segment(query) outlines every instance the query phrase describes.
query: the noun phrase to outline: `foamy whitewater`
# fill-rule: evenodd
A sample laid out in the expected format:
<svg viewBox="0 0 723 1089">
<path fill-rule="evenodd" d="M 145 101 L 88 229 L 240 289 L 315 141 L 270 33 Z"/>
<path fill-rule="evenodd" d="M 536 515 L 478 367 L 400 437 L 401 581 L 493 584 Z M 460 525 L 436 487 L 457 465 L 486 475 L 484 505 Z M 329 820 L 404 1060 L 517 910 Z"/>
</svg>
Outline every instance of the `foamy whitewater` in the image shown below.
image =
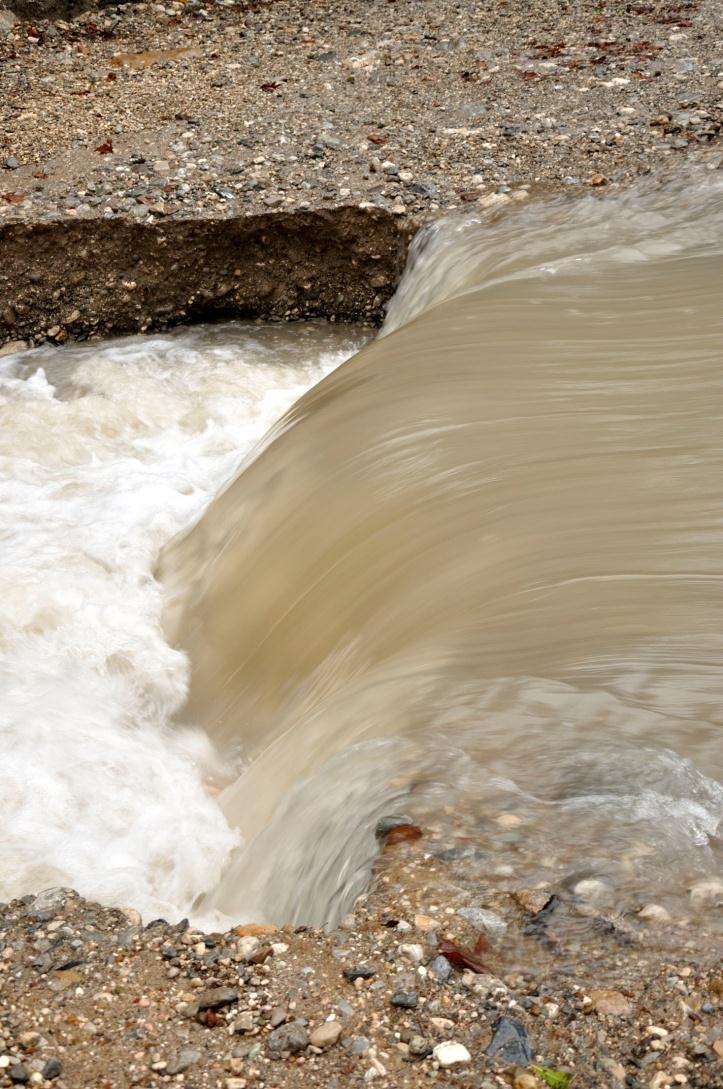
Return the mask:
<svg viewBox="0 0 723 1089">
<path fill-rule="evenodd" d="M 188 661 L 166 643 L 160 627 L 161 593 L 151 573 L 162 545 L 195 521 L 271 425 L 310 386 L 350 355 L 363 342 L 361 333 L 322 325 L 283 329 L 246 324 L 218 327 L 55 350 L 46 348 L 0 360 L 0 810 L 4 818 L 0 846 L 0 899 L 64 883 L 105 902 L 134 905 L 147 917 L 186 914 L 199 890 L 214 886 L 237 839 L 213 797 L 218 768 L 205 733 L 168 727 L 188 688 Z"/>
</svg>

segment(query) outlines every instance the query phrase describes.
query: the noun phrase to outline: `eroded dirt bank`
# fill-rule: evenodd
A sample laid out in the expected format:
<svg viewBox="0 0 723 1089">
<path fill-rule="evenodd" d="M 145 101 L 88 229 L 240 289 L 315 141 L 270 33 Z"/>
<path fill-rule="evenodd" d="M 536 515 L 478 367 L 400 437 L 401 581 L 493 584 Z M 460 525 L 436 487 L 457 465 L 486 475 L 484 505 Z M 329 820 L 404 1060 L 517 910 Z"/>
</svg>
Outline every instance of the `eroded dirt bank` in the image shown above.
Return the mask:
<svg viewBox="0 0 723 1089">
<path fill-rule="evenodd" d="M 341 321 L 377 321 L 401 274 L 412 229 L 381 210 L 339 209 L 257 215 L 221 220 L 176 220 L 144 224 L 116 218 L 0 225 L 0 290 L 5 301 L 0 317 L 0 337 L 10 342 L 10 349 L 41 339 L 62 340 L 99 333 L 143 332 L 163 325 L 228 317 L 256 317 L 288 320 L 320 315 Z"/>
</svg>

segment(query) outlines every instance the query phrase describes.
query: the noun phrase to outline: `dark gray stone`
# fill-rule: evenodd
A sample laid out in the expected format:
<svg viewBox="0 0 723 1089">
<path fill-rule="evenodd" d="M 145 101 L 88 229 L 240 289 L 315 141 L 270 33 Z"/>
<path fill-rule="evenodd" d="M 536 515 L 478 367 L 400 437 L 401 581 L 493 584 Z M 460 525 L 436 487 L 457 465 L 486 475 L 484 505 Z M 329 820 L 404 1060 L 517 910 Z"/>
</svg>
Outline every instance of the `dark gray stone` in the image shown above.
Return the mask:
<svg viewBox="0 0 723 1089">
<path fill-rule="evenodd" d="M 408 1009 L 413 1009 L 417 1007 L 418 1001 L 418 997 L 417 993 L 412 991 L 406 992 L 401 990 L 394 993 L 391 1000 L 391 1004 L 396 1007 Z"/>
<path fill-rule="evenodd" d="M 531 1062 L 532 1053 L 526 1029 L 521 1023 L 514 1019 L 506 1016 L 501 1016 L 492 1024 L 493 1036 L 486 1053 L 489 1057 L 505 1064 L 525 1067 Z"/>
<path fill-rule="evenodd" d="M 309 1043 L 308 1035 L 305 1027 L 298 1019 L 287 1024 L 282 1025 L 271 1032 L 268 1041 L 269 1053 L 275 1058 L 280 1058 L 286 1055 L 296 1055 L 305 1051 Z"/>
<path fill-rule="evenodd" d="M 372 965 L 360 963 L 348 969 L 344 969 L 344 975 L 349 981 L 353 982 L 357 979 L 362 979 L 366 980 L 371 979 L 376 975 L 376 970 Z"/>
<path fill-rule="evenodd" d="M 47 1060 L 41 1071 L 43 1079 L 52 1080 L 61 1076 L 63 1071 L 62 1064 L 58 1059 L 53 1057 Z"/>
</svg>

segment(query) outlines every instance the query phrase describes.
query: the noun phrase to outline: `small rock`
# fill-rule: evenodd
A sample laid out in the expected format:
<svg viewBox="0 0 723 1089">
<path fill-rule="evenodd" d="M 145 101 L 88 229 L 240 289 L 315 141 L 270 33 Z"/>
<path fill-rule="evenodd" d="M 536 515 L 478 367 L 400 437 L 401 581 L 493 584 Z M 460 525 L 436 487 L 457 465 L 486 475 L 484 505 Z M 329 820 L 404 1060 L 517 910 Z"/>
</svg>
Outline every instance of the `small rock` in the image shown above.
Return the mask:
<svg viewBox="0 0 723 1089">
<path fill-rule="evenodd" d="M 240 938 L 237 944 L 237 949 L 243 960 L 247 960 L 256 954 L 259 949 L 261 944 L 258 936 L 254 935 L 248 935 Z"/>
<path fill-rule="evenodd" d="M 347 1052 L 352 1055 L 361 1055 L 367 1052 L 371 1046 L 368 1038 L 361 1036 L 356 1036 L 344 1040 L 342 1045 Z"/>
<path fill-rule="evenodd" d="M 414 924 L 415 928 L 425 933 L 427 933 L 431 931 L 438 925 L 436 920 L 428 915 L 414 915 Z M 383 286 L 380 284 L 376 284 L 372 283 L 372 286 Z"/>
<path fill-rule="evenodd" d="M 280 1058 L 286 1055 L 298 1055 L 307 1049 L 309 1042 L 309 1038 L 304 1026 L 298 1019 L 273 1030 L 268 1039 L 269 1050 L 273 1058 Z"/>
<path fill-rule="evenodd" d="M 16 1063 L 8 1069 L 8 1075 L 11 1081 L 15 1084 L 26 1084 L 29 1080 L 29 1074 L 23 1063 Z"/>
<path fill-rule="evenodd" d="M 465 1046 L 460 1043 L 452 1041 L 446 1041 L 435 1046 L 432 1053 L 435 1061 L 443 1068 L 447 1068 L 457 1065 L 467 1063 L 471 1061 L 471 1055 Z"/>
<path fill-rule="evenodd" d="M 588 878 L 578 881 L 575 885 L 573 889 L 574 894 L 588 904 L 596 906 L 601 906 L 610 902 L 612 895 L 612 891 L 609 885 L 599 879 L 593 878 Z"/>
<path fill-rule="evenodd" d="M 605 1071 L 616 1081 L 621 1083 L 625 1083 L 625 1070 L 621 1063 L 607 1056 L 602 1056 L 598 1059 L 597 1064 L 601 1069 Z"/>
<path fill-rule="evenodd" d="M 288 1012 L 286 1008 L 282 1006 L 276 1006 L 271 1011 L 269 1021 L 271 1028 L 275 1028 L 284 1023 L 288 1017 Z"/>
<path fill-rule="evenodd" d="M 543 888 L 522 888 L 514 890 L 511 894 L 512 897 L 523 910 L 531 914 L 538 914 L 546 905 L 551 898 L 552 894 L 548 886 Z"/>
<path fill-rule="evenodd" d="M 314 1029 L 309 1038 L 310 1044 L 322 1050 L 326 1050 L 334 1045 L 338 1042 L 342 1032 L 342 1027 L 340 1023 L 335 1021 L 326 1022 Z"/>
<path fill-rule="evenodd" d="M 638 914 L 640 918 L 652 925 L 667 925 L 672 921 L 669 913 L 663 906 L 652 903 L 643 907 Z"/>
<path fill-rule="evenodd" d="M 632 1004 L 622 993 L 609 989 L 602 989 L 589 992 L 589 997 L 594 1008 L 599 1014 L 614 1016 L 628 1016 L 632 1011 Z"/>
<path fill-rule="evenodd" d="M 472 923 L 472 925 L 484 931 L 494 940 L 500 941 L 504 936 L 507 929 L 507 923 L 496 913 L 479 907 L 466 907 L 459 910 L 456 914 Z"/>
<path fill-rule="evenodd" d="M 255 1025 L 254 1016 L 251 1011 L 243 1011 L 234 1022 L 233 1027 L 233 1031 L 237 1033 L 244 1034 L 253 1032 Z"/>
<path fill-rule="evenodd" d="M 438 982 L 446 982 L 452 974 L 453 969 L 446 957 L 439 955 L 432 960 L 427 967 L 430 975 Z"/>
<path fill-rule="evenodd" d="M 493 1036 L 486 1053 L 489 1057 L 503 1062 L 507 1065 L 527 1066 L 533 1057 L 526 1029 L 522 1024 L 513 1018 L 501 1015 L 492 1025 Z"/>
<path fill-rule="evenodd" d="M 15 170 L 19 169 L 20 165 L 19 161 L 15 157 L 11 156 L 5 159 L 2 164 L 5 169 L 10 170 Z"/>
<path fill-rule="evenodd" d="M 345 969 L 343 974 L 349 981 L 353 982 L 358 979 L 366 980 L 374 978 L 376 974 L 376 969 L 372 966 L 368 964 L 357 964 L 349 969 Z"/>
<path fill-rule="evenodd" d="M 432 1053 L 433 1049 L 427 1039 L 420 1035 L 414 1035 L 410 1038 L 408 1046 L 409 1050 L 409 1055 L 414 1058 L 423 1058 Z"/>
<path fill-rule="evenodd" d="M 514 1069 L 512 1083 L 513 1089 L 540 1089 L 540 1083 L 536 1077 L 528 1071 L 520 1068 Z"/>
<path fill-rule="evenodd" d="M 723 903 L 723 881 L 717 878 L 711 878 L 696 882 L 690 889 L 689 893 L 692 905 L 697 909 L 701 909 L 714 906 L 719 902 Z"/>
<path fill-rule="evenodd" d="M 26 341 L 18 340 L 14 341 L 7 341 L 0 349 L 0 358 L 27 349 L 28 345 Z"/>
<path fill-rule="evenodd" d="M 217 987 L 201 992 L 198 996 L 196 1001 L 199 1010 L 216 1010 L 232 1004 L 238 1000 L 238 989 L 229 987 Z"/>
<path fill-rule="evenodd" d="M 59 911 L 65 904 L 66 900 L 72 891 L 63 887 L 54 887 L 45 890 L 36 895 L 33 899 L 27 910 L 28 915 L 35 917 L 49 917 Z"/>
<path fill-rule="evenodd" d="M 419 944 L 402 944 L 399 948 L 401 954 L 412 963 L 416 965 L 421 964 L 424 958 L 424 948 Z"/>
<path fill-rule="evenodd" d="M 401 990 L 394 993 L 391 1000 L 391 1004 L 396 1007 L 410 1009 L 416 1008 L 418 1004 L 418 997 L 417 993 L 412 991 L 406 992 Z"/>
<path fill-rule="evenodd" d="M 193 1049 L 183 1049 L 173 1058 L 167 1063 L 165 1071 L 166 1074 L 173 1076 L 184 1072 L 200 1060 L 202 1054 L 198 1051 Z"/>
</svg>

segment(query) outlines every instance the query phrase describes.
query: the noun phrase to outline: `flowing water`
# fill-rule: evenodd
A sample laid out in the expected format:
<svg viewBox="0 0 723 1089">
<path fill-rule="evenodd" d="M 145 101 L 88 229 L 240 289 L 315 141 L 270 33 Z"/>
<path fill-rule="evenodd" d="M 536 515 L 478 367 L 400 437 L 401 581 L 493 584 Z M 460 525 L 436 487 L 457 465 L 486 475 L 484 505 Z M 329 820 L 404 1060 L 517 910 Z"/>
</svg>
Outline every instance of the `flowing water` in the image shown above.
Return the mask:
<svg viewBox="0 0 723 1089">
<path fill-rule="evenodd" d="M 232 326 L 19 357 L 2 370 L 3 546 L 2 802 L 6 828 L 0 861 L 10 893 L 61 882 L 156 913 L 333 923 L 368 881 L 377 817 L 402 809 L 450 841 L 484 852 L 486 870 L 507 881 L 523 850 L 530 877 L 561 881 L 594 875 L 620 910 L 653 898 L 677 910 L 691 881 L 721 869 L 723 574 L 723 182 L 706 175 L 605 198 L 548 202 L 440 224 L 420 237 L 381 334 L 354 356 L 363 334 L 319 326 L 272 329 Z M 300 391 L 352 355 L 292 406 L 258 446 L 252 444 Z M 517 829 L 501 834 L 495 816 L 511 814 Z"/>
</svg>

